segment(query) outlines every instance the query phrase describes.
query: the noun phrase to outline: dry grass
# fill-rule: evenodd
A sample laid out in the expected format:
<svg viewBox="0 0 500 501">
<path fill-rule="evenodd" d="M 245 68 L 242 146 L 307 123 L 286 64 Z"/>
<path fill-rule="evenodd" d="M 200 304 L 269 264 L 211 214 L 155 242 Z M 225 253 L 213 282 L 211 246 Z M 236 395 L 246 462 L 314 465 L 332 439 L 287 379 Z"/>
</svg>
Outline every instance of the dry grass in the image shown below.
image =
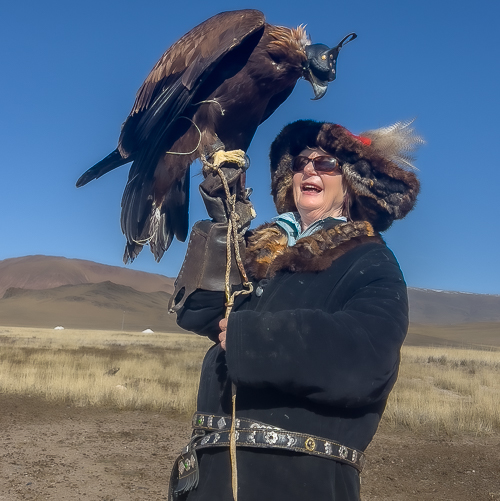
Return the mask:
<svg viewBox="0 0 500 501">
<path fill-rule="evenodd" d="M 194 411 L 201 361 L 211 342 L 197 336 L 182 334 L 140 334 L 106 331 L 33 329 L 6 327 L 0 329 L 0 392 L 8 393 L 38 395 L 51 400 L 65 401 L 80 405 L 109 406 L 122 409 L 148 409 L 172 411 L 184 414 Z M 398 383 L 390 397 L 383 421 L 385 425 L 441 434 L 456 434 L 467 433 L 488 434 L 500 431 L 500 351 L 464 349 L 445 347 L 436 348 L 405 346 L 402 351 L 402 361 Z"/>
<path fill-rule="evenodd" d="M 190 413 L 194 410 L 201 362 L 210 342 L 197 336 L 182 334 L 138 334 L 108 331 L 62 330 L 5 327 L 0 329 L 0 391 L 6 393 L 38 395 L 50 400 L 71 402 L 77 405 L 110 406 L 122 409 L 144 409 L 167 410 L 183 413 Z"/>
<path fill-rule="evenodd" d="M 463 433 L 486 434 L 500 431 L 500 350 L 481 350 L 441 347 L 437 348 L 423 347 L 404 347 L 402 351 L 402 360 L 399 378 L 395 388 L 389 399 L 383 422 L 392 426 L 402 426 L 414 431 L 429 431 L 439 434 L 459 434 Z"/>
</svg>

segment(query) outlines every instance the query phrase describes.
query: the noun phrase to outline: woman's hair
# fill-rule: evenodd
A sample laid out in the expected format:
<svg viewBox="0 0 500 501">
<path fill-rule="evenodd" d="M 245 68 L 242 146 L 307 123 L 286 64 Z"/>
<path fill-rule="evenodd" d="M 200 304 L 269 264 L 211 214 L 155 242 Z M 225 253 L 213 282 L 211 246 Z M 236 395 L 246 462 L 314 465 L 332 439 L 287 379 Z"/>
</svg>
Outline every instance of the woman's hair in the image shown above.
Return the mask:
<svg viewBox="0 0 500 501">
<path fill-rule="evenodd" d="M 348 221 L 352 221 L 350 210 L 352 203 L 352 198 L 349 187 L 345 182 L 344 177 L 342 179 L 342 184 L 344 191 L 344 193 L 342 209 L 341 215 L 345 217 Z"/>
</svg>

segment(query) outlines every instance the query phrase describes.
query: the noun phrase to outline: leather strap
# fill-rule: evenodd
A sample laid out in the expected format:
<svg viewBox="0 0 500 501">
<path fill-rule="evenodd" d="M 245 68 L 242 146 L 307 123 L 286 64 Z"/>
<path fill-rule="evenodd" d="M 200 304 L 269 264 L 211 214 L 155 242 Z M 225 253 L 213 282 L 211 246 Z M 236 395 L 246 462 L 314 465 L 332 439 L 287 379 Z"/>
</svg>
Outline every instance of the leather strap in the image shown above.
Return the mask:
<svg viewBox="0 0 500 501">
<path fill-rule="evenodd" d="M 303 433 L 293 432 L 245 418 L 237 418 L 235 425 L 237 446 L 243 447 L 274 448 L 309 454 L 338 461 L 354 467 L 361 473 L 365 463 L 365 455 L 360 451 L 343 445 L 333 440 Z M 194 414 L 192 424 L 195 431 L 198 436 L 205 432 L 204 436 L 193 445 L 196 450 L 209 447 L 229 446 L 231 426 L 232 422 L 231 417 L 206 414 L 198 412 Z"/>
</svg>

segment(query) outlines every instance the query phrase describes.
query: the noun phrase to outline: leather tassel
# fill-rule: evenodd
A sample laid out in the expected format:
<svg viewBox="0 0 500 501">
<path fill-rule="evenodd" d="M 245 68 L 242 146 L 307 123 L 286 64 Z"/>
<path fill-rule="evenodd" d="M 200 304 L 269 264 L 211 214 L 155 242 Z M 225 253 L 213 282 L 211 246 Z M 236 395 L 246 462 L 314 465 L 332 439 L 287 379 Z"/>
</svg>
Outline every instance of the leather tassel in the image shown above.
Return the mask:
<svg viewBox="0 0 500 501">
<path fill-rule="evenodd" d="M 177 497 L 197 487 L 199 480 L 199 465 L 197 455 L 194 446 L 196 440 L 205 433 L 200 434 L 199 432 L 192 436 L 192 437 L 188 444 L 176 461 L 172 470 L 170 481 L 169 498 L 170 501 L 175 501 Z"/>
</svg>

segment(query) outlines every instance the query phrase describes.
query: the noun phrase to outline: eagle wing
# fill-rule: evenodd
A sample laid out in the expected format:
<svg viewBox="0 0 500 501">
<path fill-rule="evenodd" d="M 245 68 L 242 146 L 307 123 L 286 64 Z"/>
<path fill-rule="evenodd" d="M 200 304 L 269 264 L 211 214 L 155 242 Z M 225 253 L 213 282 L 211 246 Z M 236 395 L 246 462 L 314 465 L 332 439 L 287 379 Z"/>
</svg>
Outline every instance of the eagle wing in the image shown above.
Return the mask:
<svg viewBox="0 0 500 501">
<path fill-rule="evenodd" d="M 264 15 L 255 9 L 220 13 L 207 20 L 190 31 L 169 48 L 154 67 L 139 90 L 130 115 L 122 127 L 118 148 L 123 157 L 129 156 L 134 160 L 123 195 L 121 225 L 128 242 L 125 260 L 132 259 L 140 249 L 142 242 L 135 242 L 148 227 L 151 210 L 155 170 L 159 159 L 177 135 L 176 121 L 190 104 L 196 92 L 226 55 L 235 48 L 245 43 L 257 44 L 265 28 Z M 172 232 L 180 241 L 185 239 L 188 227 L 187 216 L 189 180 L 187 171 L 183 178 L 174 183 L 162 209 L 159 240 L 163 242 L 157 260 L 172 241 Z"/>
<path fill-rule="evenodd" d="M 264 16 L 260 11 L 248 9 L 217 14 L 194 28 L 172 45 L 163 55 L 154 67 L 138 91 L 135 102 L 129 117 L 123 126 L 119 142 L 119 148 L 121 152 L 131 153 L 146 142 L 149 150 L 157 148 L 173 123 L 190 103 L 196 91 L 226 54 L 244 42 L 247 38 L 260 30 L 263 32 L 265 24 Z"/>
</svg>

